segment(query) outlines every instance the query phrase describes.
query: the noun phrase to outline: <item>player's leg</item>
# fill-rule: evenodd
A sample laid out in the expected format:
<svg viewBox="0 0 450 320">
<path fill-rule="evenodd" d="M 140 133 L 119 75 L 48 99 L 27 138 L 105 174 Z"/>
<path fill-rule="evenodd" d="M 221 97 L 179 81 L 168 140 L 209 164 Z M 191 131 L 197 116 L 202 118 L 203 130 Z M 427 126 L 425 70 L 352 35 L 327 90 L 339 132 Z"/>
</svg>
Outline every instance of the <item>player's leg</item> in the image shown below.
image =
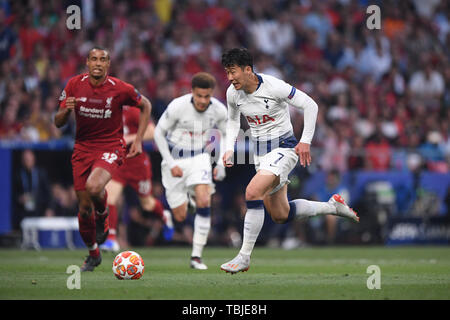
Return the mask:
<svg viewBox="0 0 450 320">
<path fill-rule="evenodd" d="M 100 215 L 105 212 L 107 205 L 107 192 L 105 188 L 106 184 L 111 180 L 111 175 L 109 171 L 104 168 L 100 167 L 95 167 L 90 174 L 87 180 L 86 185 L 86 190 L 90 196 L 95 209 Z"/>
<path fill-rule="evenodd" d="M 313 201 L 302 199 L 296 199 L 288 202 L 287 193 L 287 185 L 284 185 L 283 187 L 274 193 L 268 194 L 264 199 L 264 205 L 274 222 L 279 223 L 286 223 L 296 218 L 301 219 L 322 215 L 336 215 L 352 219 L 357 222 L 360 221 L 356 214 L 344 201 L 339 195 L 333 195 L 328 202 Z"/>
<path fill-rule="evenodd" d="M 208 268 L 202 261 L 202 255 L 203 249 L 206 244 L 211 226 L 211 207 L 210 184 L 199 184 L 194 186 L 196 206 L 196 212 L 194 220 L 193 249 L 192 249 L 190 266 L 195 269 L 204 270 Z"/>
<path fill-rule="evenodd" d="M 161 171 L 162 183 L 165 190 L 165 195 L 169 206 L 172 212 L 173 219 L 178 222 L 182 222 L 186 219 L 188 202 L 187 191 L 188 191 L 185 185 L 186 176 L 183 173 L 183 177 L 173 177 L 169 166 L 163 161 L 161 167 Z M 180 160 L 176 160 L 176 164 L 184 169 Z"/>
<path fill-rule="evenodd" d="M 293 149 L 288 149 L 279 148 L 268 154 L 267 157 L 262 158 L 261 167 L 271 172 L 277 176 L 278 181 L 273 189 L 265 196 L 264 203 L 273 220 L 278 223 L 285 223 L 295 218 L 307 218 L 319 215 L 338 215 L 358 221 L 356 214 L 351 210 L 339 195 L 333 195 L 328 202 L 311 201 L 303 199 L 297 199 L 288 202 L 287 195 L 287 190 L 288 176 L 298 161 L 298 157 Z"/>
<path fill-rule="evenodd" d="M 171 240 L 173 236 L 174 228 L 172 216 L 169 210 L 164 210 L 164 207 L 161 201 L 150 194 L 143 196 L 139 196 L 140 203 L 143 210 L 147 212 L 152 212 L 158 216 L 164 223 L 164 227 L 163 232 L 164 237 L 167 241 Z"/>
<path fill-rule="evenodd" d="M 106 242 L 100 246 L 102 250 L 111 251 L 116 252 L 120 250 L 120 247 L 116 237 L 117 233 L 118 217 L 118 212 L 117 207 L 124 188 L 124 185 L 120 182 L 114 179 L 112 179 L 106 184 L 105 188 L 108 195 L 107 198 L 108 215 L 109 225 L 109 231 Z"/>
<path fill-rule="evenodd" d="M 107 192 L 105 188 L 106 184 L 110 181 L 111 175 L 109 171 L 102 167 L 97 166 L 93 169 L 88 178 L 86 182 L 86 189 L 92 201 L 95 210 L 96 232 L 97 243 L 101 244 L 105 242 L 109 232 L 109 227 L 107 201 Z"/>
<path fill-rule="evenodd" d="M 182 222 L 186 220 L 187 212 L 187 208 L 188 204 L 187 201 L 183 203 L 182 204 L 175 207 L 172 207 L 169 202 L 169 204 L 171 207 L 173 218 L 178 222 Z"/>
<path fill-rule="evenodd" d="M 281 223 L 285 223 L 290 221 L 296 218 L 301 219 L 324 215 L 332 215 L 344 217 L 349 219 L 355 222 L 359 222 L 359 218 L 356 213 L 347 205 L 342 197 L 338 194 L 334 194 L 327 202 L 312 201 L 303 199 L 296 199 L 289 202 L 289 211 L 287 215 L 285 211 L 276 222 Z M 283 222 L 284 216 L 286 218 Z"/>
<path fill-rule="evenodd" d="M 263 200 L 268 193 L 278 184 L 279 180 L 277 176 L 270 172 L 265 170 L 259 170 L 247 186 L 245 197 L 247 206 L 247 210 L 244 221 L 244 231 L 242 248 L 240 252 L 247 256 L 251 255 L 253 248 L 264 222 L 264 205 Z"/>
<path fill-rule="evenodd" d="M 78 213 L 79 231 L 84 243 L 88 247 L 89 254 L 82 267 L 81 268 L 82 271 L 93 271 L 95 267 L 101 263 L 101 256 L 96 239 L 96 231 L 95 218 L 93 210 L 93 206 L 91 198 L 89 194 L 86 190 L 86 182 L 90 173 L 90 169 L 95 159 L 85 152 L 80 150 L 74 149 L 71 160 L 74 186 L 78 202 L 79 211 Z"/>
<path fill-rule="evenodd" d="M 78 215 L 79 229 L 80 234 L 83 241 L 87 247 L 89 252 L 89 255 L 81 268 L 82 271 L 93 271 L 95 267 L 101 263 L 101 257 L 96 238 L 96 228 L 91 199 L 87 191 L 83 190 L 80 190 L 75 192 L 78 199 L 79 211 Z"/>
<path fill-rule="evenodd" d="M 273 221 L 277 223 L 285 223 L 288 217 L 290 207 L 287 196 L 287 184 L 286 184 L 274 193 L 267 194 L 264 198 L 264 205 L 267 211 L 270 215 Z"/>
<path fill-rule="evenodd" d="M 246 189 L 246 196 L 247 211 L 245 215 L 244 222 L 243 240 L 240 252 L 234 259 L 222 265 L 221 269 L 227 272 L 235 273 L 241 271 L 247 271 L 249 267 L 251 254 L 264 222 L 264 205 L 263 200 L 266 195 L 278 184 L 279 180 L 277 176 L 266 170 L 258 170 L 257 174 L 252 179 Z"/>
</svg>

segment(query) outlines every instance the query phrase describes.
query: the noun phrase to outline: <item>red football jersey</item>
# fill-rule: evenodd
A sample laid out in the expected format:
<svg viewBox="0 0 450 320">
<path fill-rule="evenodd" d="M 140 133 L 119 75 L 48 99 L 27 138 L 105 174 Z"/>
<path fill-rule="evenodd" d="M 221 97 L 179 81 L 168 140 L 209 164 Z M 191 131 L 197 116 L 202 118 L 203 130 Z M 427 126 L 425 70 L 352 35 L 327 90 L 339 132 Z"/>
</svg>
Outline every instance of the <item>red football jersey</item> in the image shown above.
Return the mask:
<svg viewBox="0 0 450 320">
<path fill-rule="evenodd" d="M 75 107 L 76 129 L 75 146 L 88 149 L 95 148 L 100 148 L 119 143 L 123 138 L 122 106 L 127 105 L 135 106 L 140 103 L 141 97 L 140 93 L 131 85 L 114 77 L 107 76 L 104 82 L 97 86 L 92 85 L 89 80 L 89 75 L 86 73 L 74 77 L 69 80 L 60 98 L 60 107 L 65 109 L 67 97 L 74 97 L 79 99 Z"/>
<path fill-rule="evenodd" d="M 123 106 L 123 135 L 132 134 L 136 134 L 138 131 L 141 110 L 138 108 L 126 105 L 127 106 Z M 142 161 L 145 157 L 143 153 L 133 158 L 126 159 L 127 162 L 135 162 Z M 130 143 L 127 147 L 127 151 L 131 147 Z"/>
<path fill-rule="evenodd" d="M 131 134 L 136 134 L 138 130 L 139 124 L 140 113 L 140 109 L 133 107 L 126 105 L 128 106 L 123 106 L 123 119 L 124 135 Z"/>
</svg>

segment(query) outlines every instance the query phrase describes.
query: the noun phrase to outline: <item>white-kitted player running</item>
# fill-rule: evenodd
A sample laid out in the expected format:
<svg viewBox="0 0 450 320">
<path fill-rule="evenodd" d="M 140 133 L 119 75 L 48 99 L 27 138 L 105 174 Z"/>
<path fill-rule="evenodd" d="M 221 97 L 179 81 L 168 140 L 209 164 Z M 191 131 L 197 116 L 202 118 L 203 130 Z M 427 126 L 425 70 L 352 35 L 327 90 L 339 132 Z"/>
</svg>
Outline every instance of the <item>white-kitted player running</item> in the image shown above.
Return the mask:
<svg viewBox="0 0 450 320">
<path fill-rule="evenodd" d="M 276 223 L 286 223 L 295 218 L 300 218 L 331 214 L 348 218 L 356 222 L 360 221 L 357 214 L 346 204 L 341 196 L 337 194 L 333 195 L 328 202 L 318 202 L 301 199 L 288 201 L 287 193 L 288 175 L 296 165 L 299 158 L 301 166 L 311 165 L 310 145 L 314 134 L 318 109 L 317 105 L 308 95 L 283 81 L 272 76 L 253 73 L 253 56 L 245 49 L 235 48 L 224 53 L 222 57 L 222 64 L 231 83 L 227 91 L 228 118 L 226 130 L 226 144 L 223 159 L 224 165 L 230 168 L 233 164 L 234 154 L 234 145 L 240 129 L 240 114 L 244 115 L 248 122 L 254 144 L 254 165 L 257 173 L 248 184 L 245 195 L 247 210 L 244 221 L 243 240 L 241 250 L 235 258 L 221 266 L 222 270 L 233 273 L 249 270 L 251 254 L 264 222 L 264 206 Z M 304 111 L 304 128 L 300 142 L 295 138 L 290 120 L 289 104 Z"/>
<path fill-rule="evenodd" d="M 221 135 L 221 141 L 224 142 L 227 118 L 226 106 L 212 96 L 216 83 L 215 77 L 205 72 L 201 72 L 193 76 L 191 81 L 192 93 L 184 95 L 175 99 L 170 103 L 158 122 L 153 136 L 163 159 L 161 166 L 162 180 L 167 200 L 176 221 L 181 222 L 186 219 L 188 203 L 191 196 L 195 199 L 196 211 L 194 222 L 193 245 L 190 263 L 191 268 L 203 270 L 208 268 L 202 261 L 202 255 L 203 249 L 206 244 L 211 225 L 211 195 L 214 191 L 214 183 L 212 179 L 219 181 L 225 179 L 225 169 L 221 160 L 224 148 L 220 148 L 221 152 L 216 167 L 212 171 L 211 155 L 208 151 L 208 143 L 214 135 L 212 131 L 217 129 L 216 133 Z"/>
</svg>

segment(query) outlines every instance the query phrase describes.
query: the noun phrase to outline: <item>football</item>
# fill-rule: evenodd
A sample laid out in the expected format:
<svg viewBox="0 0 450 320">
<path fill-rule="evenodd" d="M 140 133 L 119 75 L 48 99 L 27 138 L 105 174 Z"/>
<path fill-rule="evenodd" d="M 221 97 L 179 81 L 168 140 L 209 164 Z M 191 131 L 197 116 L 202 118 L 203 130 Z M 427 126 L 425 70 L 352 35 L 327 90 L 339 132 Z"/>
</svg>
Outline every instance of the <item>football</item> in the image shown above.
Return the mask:
<svg viewBox="0 0 450 320">
<path fill-rule="evenodd" d="M 126 279 L 131 279 L 133 280 L 141 278 L 144 272 L 144 262 L 141 256 L 137 253 L 133 251 L 123 251 L 116 256 L 113 262 L 112 267 L 113 272 L 116 277 L 121 280 Z"/>
</svg>

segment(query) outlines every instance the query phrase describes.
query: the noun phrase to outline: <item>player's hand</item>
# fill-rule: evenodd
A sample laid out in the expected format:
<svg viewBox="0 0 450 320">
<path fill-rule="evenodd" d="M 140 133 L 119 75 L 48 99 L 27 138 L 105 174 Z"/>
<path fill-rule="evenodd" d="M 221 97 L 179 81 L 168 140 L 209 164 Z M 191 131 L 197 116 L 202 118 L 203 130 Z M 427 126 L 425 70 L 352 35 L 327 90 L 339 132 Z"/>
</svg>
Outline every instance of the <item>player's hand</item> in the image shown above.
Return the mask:
<svg viewBox="0 0 450 320">
<path fill-rule="evenodd" d="M 175 167 L 171 168 L 171 173 L 173 177 L 181 177 L 183 176 L 183 172 L 181 168 L 178 166 L 173 166 Z"/>
<path fill-rule="evenodd" d="M 132 144 L 126 157 L 127 158 L 132 158 L 137 156 L 142 153 L 142 144 L 140 141 L 136 140 L 132 143 Z"/>
<path fill-rule="evenodd" d="M 234 151 L 228 150 L 230 151 L 226 151 L 222 158 L 224 167 L 232 167 L 234 165 L 233 160 Z"/>
<path fill-rule="evenodd" d="M 295 151 L 299 157 L 300 162 L 301 166 L 306 167 L 306 166 L 311 164 L 311 160 L 310 145 L 306 143 L 299 142 L 295 148 Z"/>
<path fill-rule="evenodd" d="M 216 166 L 213 171 L 213 176 L 214 180 L 218 181 L 222 181 L 226 176 L 226 171 L 224 166 L 219 164 L 219 165 Z"/>
<path fill-rule="evenodd" d="M 77 101 L 79 101 L 79 98 L 72 97 L 68 97 L 66 100 L 66 108 L 71 111 L 74 110 L 74 109 L 76 105 Z"/>
</svg>

